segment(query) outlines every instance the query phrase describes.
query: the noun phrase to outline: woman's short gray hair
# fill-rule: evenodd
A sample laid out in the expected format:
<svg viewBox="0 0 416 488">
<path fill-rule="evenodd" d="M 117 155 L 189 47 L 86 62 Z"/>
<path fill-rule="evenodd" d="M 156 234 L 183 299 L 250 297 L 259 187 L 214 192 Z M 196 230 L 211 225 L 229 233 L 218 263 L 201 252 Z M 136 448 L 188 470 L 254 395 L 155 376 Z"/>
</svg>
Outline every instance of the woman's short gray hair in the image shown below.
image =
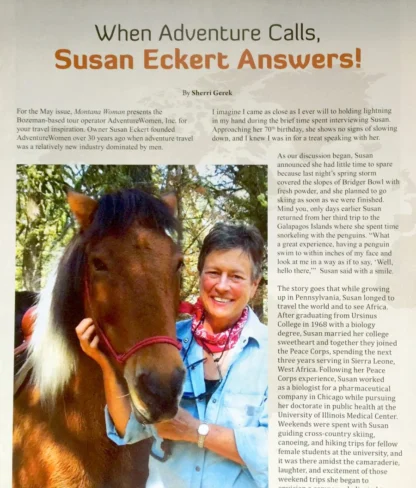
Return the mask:
<svg viewBox="0 0 416 488">
<path fill-rule="evenodd" d="M 249 256 L 252 263 L 252 280 L 256 280 L 260 278 L 264 253 L 264 241 L 258 229 L 251 225 L 216 223 L 205 238 L 198 259 L 198 272 L 201 273 L 203 268 L 206 257 L 213 251 L 222 251 L 236 249 L 240 249 Z"/>
</svg>

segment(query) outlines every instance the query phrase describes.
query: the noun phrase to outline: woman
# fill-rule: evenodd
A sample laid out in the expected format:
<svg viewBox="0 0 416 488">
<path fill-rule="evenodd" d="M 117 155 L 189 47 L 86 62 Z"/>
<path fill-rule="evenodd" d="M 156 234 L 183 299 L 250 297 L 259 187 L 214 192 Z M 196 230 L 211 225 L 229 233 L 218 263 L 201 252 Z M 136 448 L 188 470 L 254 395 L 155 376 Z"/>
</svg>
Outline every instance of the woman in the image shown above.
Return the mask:
<svg viewBox="0 0 416 488">
<path fill-rule="evenodd" d="M 106 415 L 108 436 L 119 445 L 140 441 L 151 436 L 155 437 L 150 464 L 150 478 L 159 482 L 158 486 L 169 488 L 217 487 L 220 483 L 223 488 L 268 487 L 267 435 L 268 427 L 267 402 L 267 330 L 247 304 L 254 295 L 260 281 L 264 247 L 263 239 L 257 229 L 249 226 L 217 224 L 205 238 L 199 257 L 200 297 L 194 309 L 192 319 L 179 322 L 177 326 L 178 339 L 183 343 L 182 356 L 188 372 L 180 408 L 174 419 L 149 426 L 141 425 L 131 413 L 130 403 L 123 386 L 118 381 L 109 359 L 98 347 L 98 339 L 91 319 L 84 319 L 76 329 L 83 350 L 99 364 L 103 372 L 107 402 Z M 169 456 L 162 443 L 163 439 L 172 441 Z"/>
</svg>

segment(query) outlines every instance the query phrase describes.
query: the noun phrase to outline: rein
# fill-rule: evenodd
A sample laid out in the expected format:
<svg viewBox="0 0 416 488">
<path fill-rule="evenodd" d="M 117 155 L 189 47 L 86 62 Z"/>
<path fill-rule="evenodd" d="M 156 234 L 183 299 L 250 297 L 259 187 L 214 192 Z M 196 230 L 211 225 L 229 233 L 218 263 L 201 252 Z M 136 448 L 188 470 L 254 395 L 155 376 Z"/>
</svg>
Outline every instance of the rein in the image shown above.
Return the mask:
<svg viewBox="0 0 416 488">
<path fill-rule="evenodd" d="M 91 299 L 88 277 L 86 273 L 84 285 L 86 300 L 96 329 L 101 340 L 102 339 L 109 353 L 118 363 L 122 364 L 137 351 L 145 347 L 155 344 L 169 344 L 175 347 L 180 351 L 182 346 L 179 341 L 168 336 L 154 336 L 146 338 L 138 342 L 124 353 L 117 353 L 98 321 L 94 315 Z"/>
</svg>

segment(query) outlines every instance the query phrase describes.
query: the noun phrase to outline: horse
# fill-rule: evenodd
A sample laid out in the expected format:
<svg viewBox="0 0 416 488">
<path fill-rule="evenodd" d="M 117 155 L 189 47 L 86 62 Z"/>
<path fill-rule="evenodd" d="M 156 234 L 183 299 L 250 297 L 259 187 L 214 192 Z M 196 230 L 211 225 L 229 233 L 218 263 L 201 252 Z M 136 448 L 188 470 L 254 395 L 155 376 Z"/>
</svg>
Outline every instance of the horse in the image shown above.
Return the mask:
<svg viewBox="0 0 416 488">
<path fill-rule="evenodd" d="M 177 412 L 185 374 L 176 339 L 175 319 L 179 302 L 179 282 L 183 258 L 179 247 L 173 238 L 178 227 L 175 215 L 176 198 L 171 194 L 159 199 L 138 190 L 127 190 L 105 195 L 98 201 L 69 189 L 67 196 L 69 206 L 81 228 L 65 250 L 56 269 L 51 275 L 37 305 L 34 331 L 29 345 L 26 365 L 30 365 L 30 372 L 15 397 L 14 406 L 13 465 L 13 488 L 86 488 L 143 487 L 148 474 L 149 440 L 120 448 L 107 438 L 104 415 L 105 399 L 102 375 L 99 366 L 81 350 L 75 331 L 76 326 L 86 315 L 93 318 L 100 339 L 129 395 L 133 414 L 141 423 L 152 423 L 172 418 Z"/>
</svg>

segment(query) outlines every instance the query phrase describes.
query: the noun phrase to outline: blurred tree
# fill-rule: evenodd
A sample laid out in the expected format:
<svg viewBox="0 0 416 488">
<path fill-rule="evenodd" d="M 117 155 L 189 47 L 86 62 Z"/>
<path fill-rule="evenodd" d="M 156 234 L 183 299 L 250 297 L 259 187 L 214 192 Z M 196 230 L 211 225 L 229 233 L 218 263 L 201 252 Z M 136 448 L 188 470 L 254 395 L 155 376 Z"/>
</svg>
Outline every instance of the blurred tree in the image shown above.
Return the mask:
<svg viewBox="0 0 416 488">
<path fill-rule="evenodd" d="M 17 169 L 17 222 L 16 257 L 17 261 L 16 282 L 16 289 L 38 290 L 41 286 L 51 260 L 55 252 L 67 244 L 75 231 L 75 223 L 66 203 L 66 195 L 64 189 L 67 185 L 75 189 L 97 197 L 104 193 L 127 187 L 139 187 L 147 191 L 154 192 L 156 188 L 152 179 L 152 167 L 143 165 L 138 166 L 108 165 L 35 165 L 29 166 L 19 165 Z"/>
<path fill-rule="evenodd" d="M 232 216 L 233 220 L 249 223 L 256 226 L 262 234 L 263 238 L 267 241 L 267 167 L 255 165 L 219 165 L 214 167 L 212 175 L 207 175 L 205 184 L 206 188 L 215 199 L 219 208 L 226 214 Z"/>
<path fill-rule="evenodd" d="M 18 288 L 22 288 L 30 290 L 37 290 L 40 285 L 45 258 L 52 253 L 55 247 L 60 243 L 64 243 L 69 229 L 68 222 L 68 213 L 64 204 L 64 193 L 62 189 L 65 181 L 67 168 L 63 166 L 17 166 L 17 265 L 18 271 L 16 275 Z"/>
</svg>

